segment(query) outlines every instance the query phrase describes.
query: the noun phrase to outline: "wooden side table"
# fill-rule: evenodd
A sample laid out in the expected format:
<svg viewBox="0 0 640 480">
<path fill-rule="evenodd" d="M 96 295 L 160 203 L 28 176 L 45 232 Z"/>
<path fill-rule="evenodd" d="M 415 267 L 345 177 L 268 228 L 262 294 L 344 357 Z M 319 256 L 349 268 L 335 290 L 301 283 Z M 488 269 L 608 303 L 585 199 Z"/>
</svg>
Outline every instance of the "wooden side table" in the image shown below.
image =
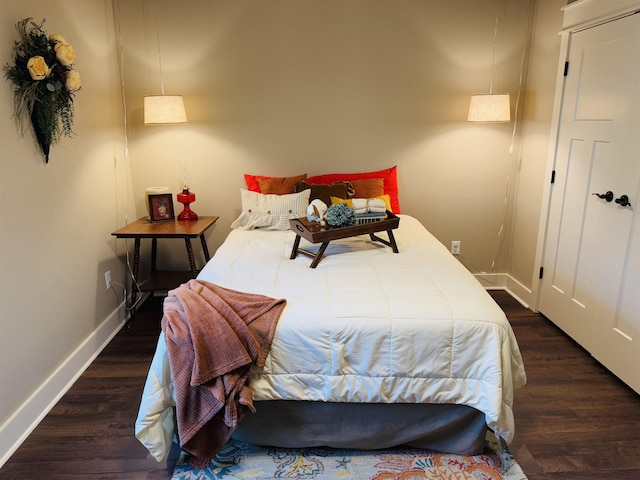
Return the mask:
<svg viewBox="0 0 640 480">
<path fill-rule="evenodd" d="M 200 216 L 198 220 L 186 221 L 150 222 L 147 217 L 141 218 L 113 232 L 112 235 L 118 238 L 134 238 L 134 253 L 130 294 L 127 303 L 128 308 L 133 307 L 137 290 L 143 291 L 170 290 L 191 279 L 196 277 L 199 271 L 195 261 L 191 239 L 200 238 L 202 248 L 206 262 L 210 259 L 209 253 L 205 238 L 205 232 L 218 221 L 219 216 Z M 186 271 L 166 271 L 156 269 L 157 251 L 157 240 L 169 238 L 184 238 L 190 269 Z M 149 280 L 142 285 L 138 284 L 141 239 L 147 238 L 152 240 L 151 261 L 151 271 Z M 133 323 L 134 311 L 133 309 L 128 327 Z"/>
</svg>

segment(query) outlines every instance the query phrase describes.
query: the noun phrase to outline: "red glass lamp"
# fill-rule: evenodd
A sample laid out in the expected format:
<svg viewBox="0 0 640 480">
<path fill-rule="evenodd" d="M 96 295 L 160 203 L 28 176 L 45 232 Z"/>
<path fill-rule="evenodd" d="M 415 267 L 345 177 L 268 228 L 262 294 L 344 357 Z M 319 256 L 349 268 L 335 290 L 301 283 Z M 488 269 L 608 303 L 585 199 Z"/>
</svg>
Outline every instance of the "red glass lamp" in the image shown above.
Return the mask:
<svg viewBox="0 0 640 480">
<path fill-rule="evenodd" d="M 182 193 L 177 194 L 177 198 L 178 202 L 183 204 L 184 207 L 182 212 L 178 216 L 178 221 L 189 221 L 198 220 L 198 216 L 195 212 L 190 209 L 190 204 L 194 202 L 196 198 L 195 194 L 189 191 L 189 180 L 184 177 L 181 183 Z"/>
</svg>

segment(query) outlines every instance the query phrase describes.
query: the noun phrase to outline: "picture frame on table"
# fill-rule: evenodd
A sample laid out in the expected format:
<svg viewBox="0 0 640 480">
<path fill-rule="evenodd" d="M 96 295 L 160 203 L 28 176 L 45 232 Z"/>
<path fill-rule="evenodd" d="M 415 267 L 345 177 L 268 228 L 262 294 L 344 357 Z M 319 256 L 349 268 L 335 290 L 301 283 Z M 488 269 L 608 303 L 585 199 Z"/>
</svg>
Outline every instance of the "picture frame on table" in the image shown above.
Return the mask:
<svg viewBox="0 0 640 480">
<path fill-rule="evenodd" d="M 149 218 L 152 223 L 158 222 L 173 221 L 175 218 L 172 196 L 169 192 L 168 194 L 152 194 L 148 195 L 149 209 Z"/>
</svg>

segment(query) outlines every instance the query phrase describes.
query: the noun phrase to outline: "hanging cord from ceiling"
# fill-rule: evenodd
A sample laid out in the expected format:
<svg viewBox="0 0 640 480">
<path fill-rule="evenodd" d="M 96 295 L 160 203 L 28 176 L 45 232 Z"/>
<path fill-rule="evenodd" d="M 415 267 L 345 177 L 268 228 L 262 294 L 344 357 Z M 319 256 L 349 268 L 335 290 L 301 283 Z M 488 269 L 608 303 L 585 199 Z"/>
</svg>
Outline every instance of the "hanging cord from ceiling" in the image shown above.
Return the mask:
<svg viewBox="0 0 640 480">
<path fill-rule="evenodd" d="M 506 222 L 510 216 L 512 225 L 517 212 L 516 196 L 518 187 L 518 179 L 516 175 L 515 184 L 513 178 L 514 162 L 513 155 L 519 131 L 519 121 L 521 110 L 521 102 L 524 91 L 526 80 L 525 76 L 527 61 L 531 46 L 532 22 L 535 4 L 535 0 L 529 0 L 529 9 L 526 15 L 527 23 L 524 33 L 523 49 L 521 55 L 519 71 L 518 90 L 515 98 L 514 113 L 514 119 L 511 134 L 511 139 L 508 151 L 507 175 L 505 185 L 501 223 L 497 231 L 496 240 L 492 253 L 490 270 L 486 271 L 475 267 L 462 255 L 456 255 L 459 259 L 470 271 L 482 274 L 490 274 L 495 273 L 496 264 L 504 247 Z M 502 13 L 500 13 L 500 4 L 498 4 L 494 30 L 493 58 L 491 76 L 490 92 L 492 92 L 495 60 L 500 21 L 500 17 L 506 18 L 507 2 L 502 1 Z M 513 210 L 509 216 L 510 196 L 513 187 Z M 521 141 L 517 152 L 520 157 L 522 146 Z M 487 283 L 489 279 L 485 278 L 482 282 Z"/>
<path fill-rule="evenodd" d="M 165 96 L 164 83 L 162 64 L 162 58 L 161 53 L 160 40 L 158 20 L 157 13 L 154 16 L 155 23 L 156 39 L 157 48 L 160 79 L 161 87 L 161 95 Z"/>
<path fill-rule="evenodd" d="M 122 40 L 123 38 L 121 24 L 121 19 L 120 0 L 115 1 L 116 12 L 115 13 L 117 25 L 117 37 L 116 42 L 119 48 L 120 70 L 119 68 L 122 107 L 123 111 L 123 129 L 124 159 L 129 161 L 128 125 L 127 106 L 125 84 L 125 77 L 124 73 L 125 69 L 125 54 Z M 127 271 L 127 276 L 130 281 L 132 286 L 136 291 L 134 300 L 127 306 L 127 299 L 132 292 L 128 292 L 126 284 L 129 282 L 127 280 L 124 285 L 115 281 L 111 283 L 120 286 L 123 290 L 126 311 L 133 311 L 141 301 L 142 297 L 142 291 L 133 274 L 130 255 L 130 247 L 128 239 L 125 239 L 125 259 Z M 131 182 L 131 169 L 129 164 L 125 162 L 125 190 L 124 223 L 126 226 L 129 222 L 127 210 L 131 202 L 132 196 L 130 188 Z M 117 168 L 117 155 L 114 153 L 114 164 Z M 116 211 L 120 213 L 120 206 L 116 204 Z M 118 185 L 117 170 L 116 172 L 116 190 Z M 118 256 L 117 244 L 116 240 L 116 256 Z M 116 191 L 116 201 L 118 197 L 118 191 Z"/>
<path fill-rule="evenodd" d="M 492 94 L 493 92 L 493 83 L 494 75 L 497 44 L 499 21 L 500 16 L 498 12 L 496 15 L 494 27 L 494 37 L 492 55 L 491 69 L 490 80 L 490 86 L 489 93 Z M 504 10 L 506 11 L 506 5 Z"/>
<path fill-rule="evenodd" d="M 518 187 L 518 177 L 513 180 L 514 172 L 514 159 L 513 154 L 519 130 L 520 105 L 525 87 L 526 80 L 525 76 L 527 61 L 531 49 L 532 20 L 534 12 L 535 0 L 529 0 L 529 10 L 526 15 L 527 21 L 520 63 L 518 86 L 514 109 L 514 120 L 511 135 L 511 140 L 508 152 L 508 161 L 507 176 L 505 184 L 505 192 L 503 204 L 502 221 L 497 233 L 497 240 L 493 252 L 490 273 L 494 273 L 497 260 L 502 253 L 505 239 L 505 226 L 507 222 L 507 218 L 510 217 L 512 227 L 517 211 L 517 204 L 516 199 Z M 512 212 L 509 216 L 510 194 L 513 186 L 513 191 Z M 522 150 L 522 138 L 519 137 L 518 158 L 520 158 Z M 505 19 L 507 5 L 505 1 L 503 13 Z M 513 228 L 511 228 L 511 239 L 513 236 Z M 497 28 L 498 20 L 496 20 L 496 30 Z"/>
</svg>

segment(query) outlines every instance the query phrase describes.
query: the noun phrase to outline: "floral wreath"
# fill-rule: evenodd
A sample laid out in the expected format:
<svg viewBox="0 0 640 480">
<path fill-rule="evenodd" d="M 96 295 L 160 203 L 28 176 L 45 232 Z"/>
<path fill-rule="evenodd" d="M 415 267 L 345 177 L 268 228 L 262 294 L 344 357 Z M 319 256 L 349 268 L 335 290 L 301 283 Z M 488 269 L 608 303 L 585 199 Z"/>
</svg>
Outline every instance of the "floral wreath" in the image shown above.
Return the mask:
<svg viewBox="0 0 640 480">
<path fill-rule="evenodd" d="M 14 83 L 14 116 L 22 136 L 31 123 L 37 140 L 48 164 L 50 147 L 63 136 L 70 137 L 73 133 L 72 129 L 74 117 L 73 101 L 75 93 L 82 87 L 80 75 L 73 67 L 75 60 L 75 51 L 62 35 L 57 34 L 47 35 L 43 28 L 45 19 L 38 25 L 29 17 L 15 24 L 20 40 L 14 43 L 14 65 L 4 65 L 5 77 Z"/>
</svg>

